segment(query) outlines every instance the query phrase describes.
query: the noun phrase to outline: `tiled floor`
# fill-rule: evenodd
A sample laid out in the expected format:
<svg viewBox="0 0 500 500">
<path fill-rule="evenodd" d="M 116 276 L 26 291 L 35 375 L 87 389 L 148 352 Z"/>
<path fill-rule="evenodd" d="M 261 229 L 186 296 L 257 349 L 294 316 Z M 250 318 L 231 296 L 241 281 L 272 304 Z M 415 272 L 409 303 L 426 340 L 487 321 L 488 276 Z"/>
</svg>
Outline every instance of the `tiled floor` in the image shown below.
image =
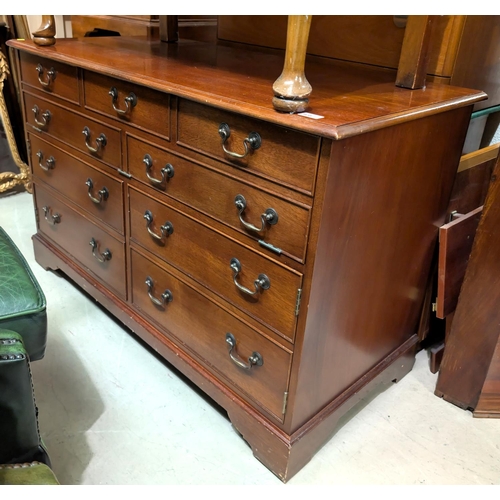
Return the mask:
<svg viewBox="0 0 500 500">
<path fill-rule="evenodd" d="M 23 252 L 47 296 L 50 331 L 46 357 L 32 365 L 42 435 L 51 457 L 54 471 L 62 484 L 169 485 L 271 485 L 282 488 L 282 483 L 253 457 L 251 450 L 233 429 L 225 414 L 184 378 L 96 305 L 94 301 L 61 276 L 43 270 L 34 260 L 31 235 L 36 231 L 31 196 L 25 192 L 0 197 L 0 223 Z M 425 352 L 419 352 L 414 370 L 402 380 L 371 401 L 346 424 L 287 485 L 414 485 L 423 484 L 446 485 L 500 485 L 500 420 L 473 418 L 471 414 L 439 399 L 433 394 L 437 376 L 430 373 Z"/>
</svg>

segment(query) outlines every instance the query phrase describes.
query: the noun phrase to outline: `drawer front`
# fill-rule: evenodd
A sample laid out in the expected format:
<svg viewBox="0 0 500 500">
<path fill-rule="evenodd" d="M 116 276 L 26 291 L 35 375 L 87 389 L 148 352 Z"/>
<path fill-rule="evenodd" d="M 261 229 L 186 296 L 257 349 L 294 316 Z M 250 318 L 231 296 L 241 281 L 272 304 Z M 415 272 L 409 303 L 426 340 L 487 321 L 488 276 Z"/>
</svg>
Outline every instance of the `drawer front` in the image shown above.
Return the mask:
<svg viewBox="0 0 500 500">
<path fill-rule="evenodd" d="M 21 51 L 20 53 L 21 65 L 22 81 L 26 84 L 53 95 L 73 102 L 79 105 L 78 69 L 75 67 Z"/>
<path fill-rule="evenodd" d="M 224 161 L 257 175 L 309 193 L 313 191 L 319 152 L 320 138 L 305 134 L 264 122 L 185 100 L 179 98 L 178 127 L 178 141 L 179 145 Z M 238 159 L 229 153 L 245 154 L 244 140 L 248 138 L 252 139 L 251 133 L 256 133 L 260 136 L 261 146 L 253 150 L 249 145 L 247 157 Z M 223 144 L 219 129 L 221 124 L 227 124 L 230 135 Z M 230 152 L 223 151 L 223 146 Z"/>
<path fill-rule="evenodd" d="M 122 234 L 124 230 L 123 211 L 123 182 L 94 168 L 62 150 L 32 134 L 28 134 L 31 145 L 30 151 L 33 174 L 69 198 L 73 202 Z"/>
<path fill-rule="evenodd" d="M 297 205 L 274 196 L 226 175 L 220 174 L 129 136 L 127 140 L 127 154 L 129 171 L 135 178 L 200 211 L 216 219 L 225 224 L 272 245 L 302 261 L 304 257 L 310 217 L 310 208 Z M 162 169 L 169 163 L 173 169 L 173 176 L 169 178 L 167 174 L 161 174 Z M 151 167 L 147 162 L 149 157 Z"/>
<path fill-rule="evenodd" d="M 123 242 L 97 226 L 89 219 L 70 207 L 39 184 L 35 184 L 34 189 L 39 222 L 39 231 L 55 242 L 81 264 L 84 269 L 91 272 L 97 280 L 113 290 L 126 300 L 125 255 L 125 246 Z M 93 246 L 89 243 L 93 241 Z"/>
<path fill-rule="evenodd" d="M 86 71 L 84 74 L 85 106 L 108 116 L 122 120 L 130 124 L 147 130 L 168 139 L 170 135 L 170 96 L 166 94 L 124 81 Z"/>
<path fill-rule="evenodd" d="M 287 389 L 288 377 L 291 360 L 291 354 L 266 338 L 237 318 L 220 307 L 190 286 L 186 284 L 132 249 L 131 254 L 132 278 L 132 302 L 135 307 L 154 321 L 161 328 L 166 327 L 170 333 L 191 350 L 208 365 L 237 387 L 239 391 L 261 406 L 281 420 L 284 394 Z M 235 361 L 229 355 L 229 345 L 226 341 L 226 333 L 231 333 L 236 341 L 231 353 Z M 259 364 L 253 364 L 247 359 L 255 353 L 259 354 L 253 359 Z M 237 362 L 244 363 L 248 368 L 240 367 Z"/>
<path fill-rule="evenodd" d="M 168 205 L 155 201 L 148 196 L 129 186 L 130 218 L 130 238 L 135 241 L 167 262 L 178 268 L 216 293 L 287 338 L 293 340 L 296 322 L 295 309 L 297 291 L 301 286 L 302 276 L 243 246 L 220 233 L 209 228 Z M 254 292 L 255 288 L 254 283 L 262 273 L 270 280 L 269 290 L 258 287 L 260 293 L 252 296 L 240 290 L 233 281 L 234 271 L 230 264 L 233 257 L 241 263 L 241 269 L 236 279 L 239 284 Z M 148 211 L 151 222 L 148 226 L 145 216 Z M 157 239 L 162 233 L 161 226 L 165 236 L 161 240 Z M 157 237 L 150 235 L 149 228 Z M 169 227 L 172 231 L 168 237 Z"/>
<path fill-rule="evenodd" d="M 24 93 L 24 98 L 27 123 L 37 130 L 52 136 L 59 140 L 68 144 L 81 151 L 107 163 L 112 166 L 117 168 L 121 167 L 121 154 L 120 131 L 79 114 L 70 111 L 49 101 Z M 105 139 L 101 139 L 103 134 Z"/>
</svg>

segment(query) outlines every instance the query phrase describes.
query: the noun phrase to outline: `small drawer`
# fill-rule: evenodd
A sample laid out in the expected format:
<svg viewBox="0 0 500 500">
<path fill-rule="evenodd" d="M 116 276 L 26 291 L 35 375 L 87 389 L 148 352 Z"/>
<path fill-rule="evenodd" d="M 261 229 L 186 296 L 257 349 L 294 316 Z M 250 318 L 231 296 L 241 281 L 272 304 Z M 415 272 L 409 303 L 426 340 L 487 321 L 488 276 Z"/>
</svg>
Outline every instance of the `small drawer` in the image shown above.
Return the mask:
<svg viewBox="0 0 500 500">
<path fill-rule="evenodd" d="M 220 160 L 259 176 L 303 191 L 309 194 L 313 192 L 320 147 L 320 138 L 240 115 L 231 113 L 179 98 L 178 121 L 178 136 L 177 141 L 179 145 Z"/>
<path fill-rule="evenodd" d="M 26 120 L 36 131 L 47 134 L 75 148 L 116 168 L 121 168 L 121 142 L 119 129 L 115 129 L 87 117 L 68 110 L 49 101 L 24 93 Z"/>
<path fill-rule="evenodd" d="M 222 297 L 260 321 L 274 329 L 279 334 L 293 341 L 296 323 L 295 308 L 298 291 L 301 287 L 302 275 L 263 256 L 199 222 L 166 204 L 158 202 L 129 185 L 130 219 L 130 238 L 162 259 L 176 267 Z M 238 272 L 231 265 L 233 259 L 237 259 L 242 269 Z M 241 290 L 236 283 L 247 290 Z"/>
<path fill-rule="evenodd" d="M 124 233 L 123 209 L 123 181 L 116 179 L 111 176 L 96 169 L 48 142 L 44 141 L 36 135 L 28 134 L 30 145 L 30 156 L 33 174 L 69 198 L 73 202 L 122 234 Z"/>
<path fill-rule="evenodd" d="M 40 185 L 35 183 L 34 189 L 38 219 L 39 231 L 52 240 L 73 258 L 80 262 L 87 271 L 91 272 L 96 279 L 112 289 L 123 298 L 126 299 L 125 254 L 125 243 L 94 224 L 91 219 L 79 213 Z"/>
<path fill-rule="evenodd" d="M 127 140 L 127 154 L 129 171 L 135 178 L 200 211 L 231 227 L 256 238 L 264 244 L 272 245 L 274 253 L 282 251 L 303 261 L 305 257 L 305 252 L 310 216 L 310 207 L 300 205 L 284 200 L 245 183 L 179 157 L 165 150 L 148 144 L 129 136 Z M 165 169 L 169 164 L 171 169 L 170 176 Z"/>
<path fill-rule="evenodd" d="M 84 73 L 85 107 L 146 130 L 167 139 L 170 137 L 170 96 L 166 94 L 145 87 L 91 72 L 87 71 Z"/>
<path fill-rule="evenodd" d="M 132 281 L 132 304 L 143 314 L 148 316 L 161 329 L 165 328 L 183 344 L 196 354 L 204 363 L 220 374 L 240 392 L 281 420 L 283 407 L 284 394 L 287 389 L 291 358 L 291 354 L 250 327 L 237 317 L 231 314 L 185 283 L 137 252 L 132 249 L 131 253 Z M 235 340 L 230 352 L 231 345 L 225 340 L 230 333 L 229 341 Z"/>
<path fill-rule="evenodd" d="M 22 51 L 20 51 L 22 80 L 24 84 L 28 85 L 53 95 L 70 101 L 79 104 L 78 71 L 76 67 L 71 66 Z"/>
</svg>

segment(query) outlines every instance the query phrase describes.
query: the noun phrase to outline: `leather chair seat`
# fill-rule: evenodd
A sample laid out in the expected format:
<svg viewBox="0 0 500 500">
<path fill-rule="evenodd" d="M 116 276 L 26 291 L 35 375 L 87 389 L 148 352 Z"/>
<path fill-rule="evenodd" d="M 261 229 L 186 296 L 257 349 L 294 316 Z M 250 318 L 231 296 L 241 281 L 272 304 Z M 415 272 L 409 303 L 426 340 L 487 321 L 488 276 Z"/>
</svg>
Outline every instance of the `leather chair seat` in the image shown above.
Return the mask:
<svg viewBox="0 0 500 500">
<path fill-rule="evenodd" d="M 24 257 L 5 231 L 0 226 L 0 328 L 17 332 L 22 336 L 26 350 L 31 361 L 40 359 L 44 357 L 47 338 L 47 321 L 45 296 Z"/>
</svg>

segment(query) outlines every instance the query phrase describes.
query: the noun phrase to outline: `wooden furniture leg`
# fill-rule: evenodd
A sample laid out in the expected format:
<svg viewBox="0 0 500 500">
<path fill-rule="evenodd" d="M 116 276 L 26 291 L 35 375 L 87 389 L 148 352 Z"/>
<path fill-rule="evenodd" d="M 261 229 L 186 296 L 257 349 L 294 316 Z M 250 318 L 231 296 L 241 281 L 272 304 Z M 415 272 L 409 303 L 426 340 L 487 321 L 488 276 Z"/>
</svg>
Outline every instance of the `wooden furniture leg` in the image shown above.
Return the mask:
<svg viewBox="0 0 500 500">
<path fill-rule="evenodd" d="M 56 44 L 55 34 L 56 36 L 56 30 L 55 19 L 53 15 L 42 15 L 42 19 L 41 24 L 37 31 L 32 33 L 33 37 L 33 42 L 40 46 L 48 46 Z"/>
<path fill-rule="evenodd" d="M 411 89 L 419 89 L 425 87 L 425 82 L 427 71 L 428 48 L 433 16 L 421 16 L 413 15 L 408 17 L 398 68 L 396 82 L 396 86 Z"/>
<path fill-rule="evenodd" d="M 160 15 L 159 18 L 159 22 L 160 40 L 164 42 L 174 42 L 178 41 L 178 16 L 174 15 Z"/>
<path fill-rule="evenodd" d="M 274 107 L 277 111 L 292 113 L 305 111 L 309 102 L 308 98 L 312 91 L 312 87 L 307 80 L 304 72 L 306 52 L 312 16 L 308 15 L 289 15 L 288 21 L 286 49 L 284 67 L 281 75 L 273 84 L 274 97 L 272 102 Z"/>
</svg>

